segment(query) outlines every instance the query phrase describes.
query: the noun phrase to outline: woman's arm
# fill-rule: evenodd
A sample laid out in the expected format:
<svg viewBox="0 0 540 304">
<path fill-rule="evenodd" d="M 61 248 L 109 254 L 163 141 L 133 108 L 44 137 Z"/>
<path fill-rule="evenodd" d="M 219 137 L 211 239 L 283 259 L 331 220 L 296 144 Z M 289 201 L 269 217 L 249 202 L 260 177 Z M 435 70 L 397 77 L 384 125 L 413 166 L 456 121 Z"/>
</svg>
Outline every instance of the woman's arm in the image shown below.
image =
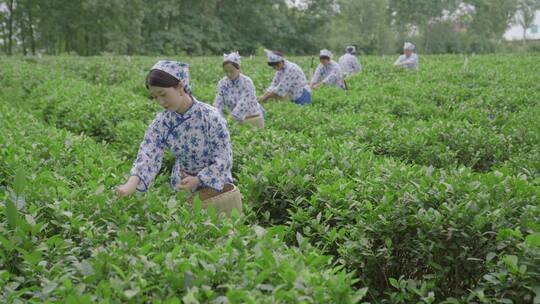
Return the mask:
<svg viewBox="0 0 540 304">
<path fill-rule="evenodd" d="M 224 101 L 222 88 L 221 81 L 220 81 L 217 86 L 215 99 L 214 102 L 214 107 L 216 107 L 222 116 L 225 106 Z"/>
<path fill-rule="evenodd" d="M 141 142 L 138 154 L 131 171 L 131 175 L 127 182 L 117 188 L 117 193 L 121 196 L 127 196 L 131 194 L 136 190 L 143 192 L 145 192 L 153 181 L 160 170 L 164 152 L 165 145 L 162 141 L 163 133 L 161 123 L 161 112 L 154 120 L 145 133 L 143 141 Z"/>
</svg>

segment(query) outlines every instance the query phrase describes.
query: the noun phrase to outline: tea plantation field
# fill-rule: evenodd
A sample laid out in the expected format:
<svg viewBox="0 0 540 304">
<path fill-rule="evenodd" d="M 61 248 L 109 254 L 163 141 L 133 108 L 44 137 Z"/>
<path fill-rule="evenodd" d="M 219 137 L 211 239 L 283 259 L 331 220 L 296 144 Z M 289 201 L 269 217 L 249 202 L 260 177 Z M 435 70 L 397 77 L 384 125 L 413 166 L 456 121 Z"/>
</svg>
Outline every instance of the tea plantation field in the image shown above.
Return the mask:
<svg viewBox="0 0 540 304">
<path fill-rule="evenodd" d="M 185 203 L 183 194 L 171 192 L 167 182 L 171 156 L 149 193 L 118 199 L 112 189 L 125 181 L 146 128 L 160 108 L 149 100 L 143 81 L 150 66 L 159 58 L 143 57 L 0 57 L 0 303 L 373 303 L 540 303 L 540 64 L 540 54 L 468 56 L 422 56 L 419 72 L 395 71 L 391 66 L 395 57 L 361 57 L 365 71 L 348 79 L 349 93 L 327 87 L 314 92 L 314 106 L 301 107 L 285 102 L 266 103 L 267 129 L 255 130 L 230 122 L 234 159 L 233 174 L 244 197 L 245 214 L 227 219 Z M 222 77 L 221 58 L 172 58 L 190 62 L 194 97 L 212 104 L 217 81 Z M 243 72 L 252 78 L 260 95 L 274 74 L 261 57 L 243 60 Z M 311 57 L 292 58 L 310 75 Z"/>
</svg>

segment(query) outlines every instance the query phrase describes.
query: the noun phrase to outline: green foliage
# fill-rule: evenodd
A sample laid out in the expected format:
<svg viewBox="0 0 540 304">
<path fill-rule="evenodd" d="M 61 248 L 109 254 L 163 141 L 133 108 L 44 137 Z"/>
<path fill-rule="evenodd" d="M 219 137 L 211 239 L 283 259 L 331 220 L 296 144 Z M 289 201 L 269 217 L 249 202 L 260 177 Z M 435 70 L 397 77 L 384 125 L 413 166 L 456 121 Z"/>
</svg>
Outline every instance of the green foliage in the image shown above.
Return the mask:
<svg viewBox="0 0 540 304">
<path fill-rule="evenodd" d="M 248 1 L 226 0 L 212 0 L 202 1 L 190 0 L 172 1 L 168 0 L 146 1 L 138 0 L 134 1 L 118 0 L 111 1 L 99 0 L 70 1 L 58 0 L 43 2 L 32 0 L 12 0 L 13 10 L 1 9 L 0 14 L 0 33 L 4 36 L 10 24 L 14 29 L 10 36 L 0 39 L 7 53 L 14 52 L 37 54 L 36 52 L 51 54 L 74 53 L 81 55 L 98 55 L 103 53 L 126 54 L 178 54 L 201 55 L 218 54 L 234 50 L 249 54 L 255 53 L 257 45 L 286 50 L 291 53 L 305 53 L 317 48 L 321 38 L 320 30 L 330 19 L 334 12 L 333 6 L 334 0 L 311 0 L 305 7 L 299 8 L 290 5 L 290 1 L 280 0 L 262 0 Z M 9 48 L 5 42 L 13 43 Z M 3 8 L 6 1 L 0 1 Z"/>
<path fill-rule="evenodd" d="M 314 106 L 299 107 L 291 103 L 267 103 L 267 129 L 255 130 L 230 123 L 234 152 L 233 174 L 244 197 L 246 215 L 232 220 L 216 219 L 215 213 L 185 206 L 182 197 L 168 190 L 165 171 L 147 194 L 128 199 L 116 199 L 109 189 L 124 180 L 146 127 L 159 108 L 148 100 L 142 82 L 146 71 L 157 58 L 143 57 L 59 57 L 0 59 L 0 127 L 0 194 L 0 253 L 0 297 L 8 302 L 17 297 L 39 301 L 120 301 L 221 302 L 290 302 L 347 303 L 362 299 L 375 303 L 534 303 L 538 302 L 540 210 L 540 109 L 537 76 L 531 68 L 538 60 L 538 54 L 485 56 L 421 56 L 421 70 L 412 73 L 392 70 L 393 58 L 364 56 L 364 72 L 348 79 L 349 93 L 327 87 L 314 93 Z M 192 58 L 193 95 L 206 102 L 212 102 L 217 81 L 222 77 L 221 58 Z M 273 73 L 261 57 L 243 60 L 242 68 L 262 93 Z M 309 74 L 311 57 L 292 58 Z"/>
<path fill-rule="evenodd" d="M 351 0 L 343 0 L 338 2 L 340 6 L 340 14 L 328 25 L 328 43 L 335 51 L 339 50 L 338 54 L 343 52 L 346 45 L 358 45 L 357 49 L 358 53 L 370 54 L 391 53 L 394 51 L 394 39 L 391 31 L 390 20 L 390 16 L 386 8 L 385 1 Z"/>
<path fill-rule="evenodd" d="M 176 1 L 166 0 L 145 1 L 139 0 L 83 0 L 79 1 L 53 0 L 44 2 L 36 0 L 0 0 L 0 50 L 6 54 L 75 54 L 87 56 L 109 54 L 209 55 L 238 50 L 243 54 L 254 54 L 260 46 L 281 50 L 291 54 L 314 54 L 324 47 L 341 52 L 347 44 L 356 44 L 361 54 L 390 54 L 401 50 L 404 40 L 416 41 L 420 53 L 488 53 L 507 50 L 501 42 L 504 31 L 514 22 L 529 28 L 533 20 L 535 8 L 539 5 L 537 0 L 472 0 L 468 1 L 390 0 L 311 0 L 307 1 L 271 0 L 240 1 L 236 0 L 180 0 Z M 523 47 L 514 51 L 530 50 Z"/>
<path fill-rule="evenodd" d="M 246 224 L 244 218 L 237 215 L 229 219 L 218 217 L 215 212 L 188 207 L 181 196 L 168 192 L 162 179 L 150 194 L 129 199 L 117 199 L 110 188 L 121 181 L 130 167 L 105 146 L 85 136 L 79 136 L 48 126 L 28 113 L 2 100 L 0 108 L 2 159 L 2 173 L 4 189 L 0 197 L 0 210 L 7 215 L 0 219 L 0 300 L 5 303 L 22 301 L 39 302 L 149 302 L 153 301 L 176 302 L 227 302 L 296 303 L 298 298 L 308 302 L 330 302 L 337 299 L 342 303 L 353 303 L 362 298 L 364 292 L 352 290 L 351 285 L 356 281 L 340 267 L 335 267 L 331 257 L 323 255 L 307 242 L 298 248 L 285 245 L 286 228 L 281 226 L 265 228 Z M 31 173 L 27 177 L 22 170 Z M 17 206 L 12 202 L 12 193 Z"/>
<path fill-rule="evenodd" d="M 475 6 L 475 12 L 474 17 L 471 22 L 471 31 L 479 36 L 499 39 L 512 21 L 516 12 L 517 6 L 517 0 L 494 0 L 490 1 L 480 0 L 469 0 L 470 3 Z"/>
</svg>

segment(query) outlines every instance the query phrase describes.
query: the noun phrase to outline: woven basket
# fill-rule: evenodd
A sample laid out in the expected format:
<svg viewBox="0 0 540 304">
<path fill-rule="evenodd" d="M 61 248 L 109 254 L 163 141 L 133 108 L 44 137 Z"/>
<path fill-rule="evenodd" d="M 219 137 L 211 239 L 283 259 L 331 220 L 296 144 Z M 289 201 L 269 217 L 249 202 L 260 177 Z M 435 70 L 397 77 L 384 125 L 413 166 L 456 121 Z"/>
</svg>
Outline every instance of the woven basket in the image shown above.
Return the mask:
<svg viewBox="0 0 540 304">
<path fill-rule="evenodd" d="M 292 100 L 289 94 L 288 93 L 282 97 L 276 96 L 276 100 L 277 99 L 281 101 L 290 101 Z"/>
<path fill-rule="evenodd" d="M 211 188 L 204 188 L 195 192 L 194 196 L 198 195 L 201 200 L 203 208 L 207 208 L 212 205 L 218 213 L 225 213 L 228 217 L 234 208 L 240 213 L 242 212 L 242 198 L 241 194 L 239 190 L 235 185 L 226 183 L 222 191 L 217 191 Z"/>
<path fill-rule="evenodd" d="M 265 124 L 264 125 L 264 120 L 261 114 L 257 115 L 246 118 L 243 122 L 243 124 L 245 124 L 253 126 L 257 128 L 264 128 Z"/>
</svg>

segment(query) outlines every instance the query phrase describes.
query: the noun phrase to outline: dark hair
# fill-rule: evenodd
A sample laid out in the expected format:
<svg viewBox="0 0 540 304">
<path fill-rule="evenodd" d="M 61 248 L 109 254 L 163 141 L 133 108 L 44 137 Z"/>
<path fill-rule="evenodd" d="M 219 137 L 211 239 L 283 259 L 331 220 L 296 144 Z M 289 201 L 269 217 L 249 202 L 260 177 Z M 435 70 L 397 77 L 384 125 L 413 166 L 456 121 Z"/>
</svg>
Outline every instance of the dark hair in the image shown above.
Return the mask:
<svg viewBox="0 0 540 304">
<path fill-rule="evenodd" d="M 330 57 L 326 56 L 320 56 L 319 59 L 323 59 L 330 60 Z"/>
<path fill-rule="evenodd" d="M 177 87 L 180 85 L 180 81 L 173 76 L 166 72 L 156 69 L 152 69 L 147 76 L 145 83 L 146 88 L 149 89 L 150 86 L 162 87 L 163 88 Z M 190 96 L 193 96 L 190 88 L 186 86 L 183 87 L 184 92 Z M 149 99 L 153 99 L 153 97 L 149 95 Z"/>
<path fill-rule="evenodd" d="M 230 61 L 224 61 L 223 64 L 223 68 L 226 64 L 230 64 L 232 65 L 237 69 L 239 70 L 240 69 L 240 65 L 237 63 Z"/>
<path fill-rule="evenodd" d="M 282 61 L 278 62 L 268 62 L 267 64 L 272 67 L 279 65 L 279 63 L 284 62 Z"/>
<path fill-rule="evenodd" d="M 164 87 L 162 88 L 177 87 L 180 83 L 180 81 L 173 76 L 166 72 L 160 70 L 154 69 L 148 73 L 145 83 L 145 87 L 146 85 L 147 89 L 151 86 Z"/>
</svg>

